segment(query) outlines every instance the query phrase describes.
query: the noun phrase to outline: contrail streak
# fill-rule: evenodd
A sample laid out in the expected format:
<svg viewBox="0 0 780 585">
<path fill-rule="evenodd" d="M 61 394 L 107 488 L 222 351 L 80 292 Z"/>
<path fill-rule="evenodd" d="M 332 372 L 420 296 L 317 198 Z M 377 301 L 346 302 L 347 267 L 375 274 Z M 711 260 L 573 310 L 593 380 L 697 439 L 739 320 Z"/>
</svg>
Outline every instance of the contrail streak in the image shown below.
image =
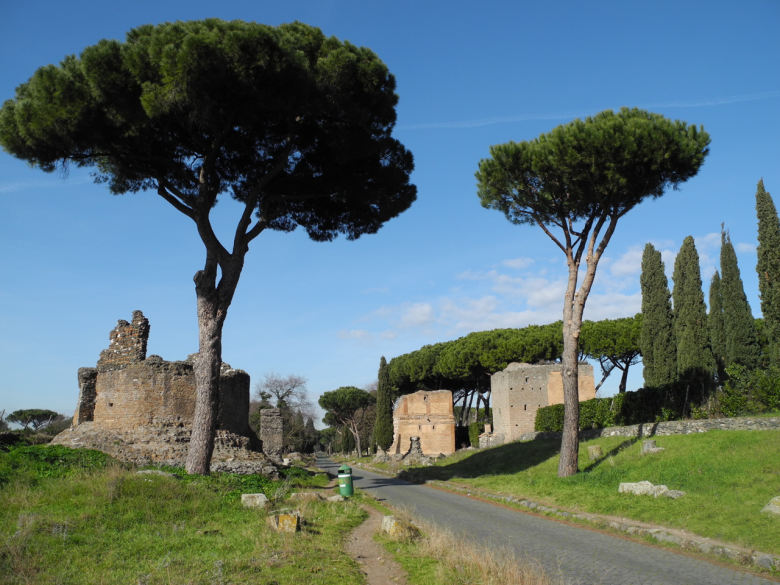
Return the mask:
<svg viewBox="0 0 780 585">
<path fill-rule="evenodd" d="M 570 112 L 568 113 L 546 114 L 535 114 L 501 117 L 494 117 L 474 120 L 404 125 L 398 126 L 397 129 L 404 130 L 450 128 L 470 128 L 481 127 L 495 124 L 527 121 L 569 119 L 586 116 L 594 112 L 586 113 L 582 112 L 576 113 Z M 754 94 L 725 97 L 693 102 L 661 102 L 641 105 L 642 108 L 690 108 L 714 106 L 749 101 L 753 101 L 780 97 L 780 91 L 774 91 Z"/>
</svg>

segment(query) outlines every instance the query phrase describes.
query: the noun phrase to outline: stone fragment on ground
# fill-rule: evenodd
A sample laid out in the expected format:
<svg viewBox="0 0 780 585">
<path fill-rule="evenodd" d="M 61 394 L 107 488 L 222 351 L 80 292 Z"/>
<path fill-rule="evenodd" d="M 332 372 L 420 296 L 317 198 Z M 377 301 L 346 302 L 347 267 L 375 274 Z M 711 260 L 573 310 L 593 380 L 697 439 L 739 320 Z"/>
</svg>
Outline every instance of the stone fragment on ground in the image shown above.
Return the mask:
<svg viewBox="0 0 780 585">
<path fill-rule="evenodd" d="M 260 507 L 264 508 L 268 506 L 269 502 L 270 502 L 266 495 L 262 493 L 255 494 L 242 494 L 241 499 L 242 503 L 244 507 Z"/>
<path fill-rule="evenodd" d="M 301 528 L 302 522 L 301 513 L 297 510 L 293 510 L 272 515 L 267 518 L 267 523 L 273 528 L 279 532 L 292 533 L 298 532 Z"/>
<path fill-rule="evenodd" d="M 405 585 L 407 575 L 399 563 L 395 561 L 389 553 L 373 539 L 374 534 L 380 530 L 383 515 L 371 506 L 363 506 L 364 510 L 369 514 L 369 518 L 362 524 L 355 529 L 348 539 L 346 547 L 346 551 L 355 561 L 361 565 L 361 570 L 366 577 L 367 585 Z"/>
<path fill-rule="evenodd" d="M 135 473 L 138 475 L 154 475 L 167 477 L 176 479 L 179 477 L 173 473 L 163 472 L 165 471 L 150 469 L 152 470 L 140 470 Z"/>
<path fill-rule="evenodd" d="M 298 501 L 311 500 L 320 500 L 324 498 L 321 494 L 314 492 L 299 492 L 297 493 L 291 493 L 289 497 L 290 500 Z"/>
<path fill-rule="evenodd" d="M 346 498 L 341 495 L 337 494 L 331 496 L 327 498 L 327 501 L 332 502 L 341 502 L 345 501 Z"/>
<path fill-rule="evenodd" d="M 392 538 L 398 540 L 414 540 L 420 536 L 419 530 L 413 525 L 394 516 L 385 516 L 382 520 L 381 528 L 383 532 L 387 534 Z"/>
<path fill-rule="evenodd" d="M 653 454 L 662 452 L 665 449 L 656 446 L 656 440 L 647 440 L 643 441 L 642 448 L 642 454 Z"/>
<path fill-rule="evenodd" d="M 780 515 L 780 495 L 771 500 L 762 510 L 762 512 L 776 515 Z"/>
<path fill-rule="evenodd" d="M 677 490 L 669 490 L 667 486 L 663 485 L 654 486 L 650 481 L 641 481 L 639 482 L 621 482 L 619 486 L 619 493 L 628 493 L 636 495 L 652 495 L 656 498 L 660 496 L 668 497 L 674 499 L 684 496 L 685 492 Z"/>
</svg>

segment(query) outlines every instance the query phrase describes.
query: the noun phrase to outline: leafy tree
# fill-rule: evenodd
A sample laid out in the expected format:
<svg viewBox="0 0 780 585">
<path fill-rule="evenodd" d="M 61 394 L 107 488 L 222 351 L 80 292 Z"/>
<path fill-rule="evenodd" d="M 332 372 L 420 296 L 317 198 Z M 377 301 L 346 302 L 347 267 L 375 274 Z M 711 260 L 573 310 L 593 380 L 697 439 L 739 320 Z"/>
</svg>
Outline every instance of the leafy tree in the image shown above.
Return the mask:
<svg viewBox="0 0 780 585">
<path fill-rule="evenodd" d="M 358 453 L 362 453 L 361 444 L 360 430 L 365 414 L 365 409 L 376 402 L 376 398 L 366 391 L 352 386 L 338 388 L 333 391 L 323 393 L 319 400 L 319 404 L 322 409 L 328 411 L 323 422 L 330 425 L 334 419 L 344 426 L 353 434 L 357 447 Z"/>
<path fill-rule="evenodd" d="M 717 269 L 712 277 L 709 292 L 709 302 L 708 325 L 710 333 L 710 339 L 713 355 L 718 372 L 718 380 L 722 383 L 725 378 L 725 368 L 726 342 L 723 309 L 723 301 L 721 293 L 721 280 Z"/>
<path fill-rule="evenodd" d="M 23 430 L 27 430 L 31 425 L 33 430 L 37 432 L 39 430 L 55 421 L 58 417 L 62 417 L 56 412 L 51 410 L 41 409 L 21 409 L 13 412 L 6 417 L 6 420 L 12 423 L 23 425 Z"/>
<path fill-rule="evenodd" d="M 306 421 L 304 437 L 305 435 L 305 450 L 308 454 L 315 450 L 315 446 L 318 442 L 318 433 L 314 425 L 313 419 L 311 417 Z"/>
<path fill-rule="evenodd" d="M 394 438 L 393 415 L 392 410 L 393 406 L 392 391 L 386 359 L 382 355 L 380 362 L 378 376 L 377 399 L 376 411 L 377 415 L 374 430 L 374 441 L 380 448 L 386 451 L 392 443 Z"/>
<path fill-rule="evenodd" d="M 621 370 L 622 374 L 619 390 L 620 394 L 626 391 L 627 379 L 630 366 L 641 362 L 640 340 L 642 325 L 642 313 L 633 317 L 612 320 L 608 319 L 596 322 L 590 321 L 583 321 L 580 342 L 583 353 L 590 358 L 598 360 L 606 374 L 614 368 Z"/>
<path fill-rule="evenodd" d="M 725 339 L 725 362 L 727 367 L 733 364 L 743 365 L 749 369 L 753 369 L 758 366 L 760 358 L 760 349 L 752 313 L 745 293 L 738 266 L 736 254 L 727 232 L 721 231 L 721 252 L 720 256 L 722 276 L 721 285 Z"/>
<path fill-rule="evenodd" d="M 323 35 L 319 29 L 297 22 L 274 27 L 255 23 L 211 19 L 140 26 L 128 32 L 125 42 L 105 39 L 56 65 L 43 66 L 0 108 L 0 144 L 8 152 L 47 172 L 73 164 L 93 168 L 97 182 L 106 184 L 113 195 L 150 189 L 194 222 L 206 250 L 204 267 L 194 276 L 199 330 L 199 355 L 195 362 L 197 393 L 192 436 L 186 467 L 189 473 L 207 474 L 214 445 L 223 326 L 241 274 L 249 244 L 266 229 L 290 232 L 300 225 L 314 241 L 329 241 L 343 233 L 350 241 L 377 231 L 384 223 L 407 209 L 416 198 L 416 188 L 408 182 L 414 165 L 411 154 L 391 135 L 396 119 L 395 79 L 372 51 Z M 230 243 L 222 244 L 213 230 L 209 215 L 219 196 L 228 194 L 243 208 Z"/>
<path fill-rule="evenodd" d="M 5 414 L 6 410 L 3 410 L 0 414 L 0 432 L 6 431 L 10 428 L 6 420 Z"/>
<path fill-rule="evenodd" d="M 777 211 L 770 194 L 765 190 L 763 180 L 760 180 L 757 187 L 756 198 L 756 208 L 758 219 L 758 244 L 757 252 L 758 260 L 756 269 L 758 273 L 761 302 L 761 307 L 767 338 L 771 340 L 770 347 L 770 359 L 773 364 L 780 366 L 780 346 L 778 342 L 780 338 L 780 222 Z"/>
<path fill-rule="evenodd" d="M 648 242 L 643 253 L 640 281 L 642 294 L 642 326 L 640 338 L 640 346 L 643 359 L 643 374 L 646 387 L 659 387 L 674 382 L 677 377 L 677 352 L 670 293 L 661 253 Z"/>
<path fill-rule="evenodd" d="M 703 296 L 699 260 L 693 237 L 687 236 L 675 260 L 673 277 L 674 285 L 672 294 L 673 298 L 674 323 L 677 342 L 677 367 L 680 380 L 708 385 L 715 370 L 715 364 L 710 345 L 705 304 Z"/>
<path fill-rule="evenodd" d="M 595 277 L 597 266 L 615 230 L 618 220 L 644 199 L 660 197 L 669 186 L 674 188 L 696 174 L 708 153 L 709 135 L 701 129 L 638 109 L 622 108 L 618 113 L 608 110 L 583 120 L 577 119 L 531 141 L 513 142 L 491 147 L 490 158 L 482 160 L 476 173 L 480 200 L 484 207 L 502 211 L 512 223 L 538 225 L 566 256 L 569 275 L 563 309 L 563 374 L 565 417 L 558 476 L 570 476 L 578 471 L 578 345 L 584 308 Z M 577 291 L 579 269 L 582 259 L 587 264 L 582 284 Z"/>
</svg>

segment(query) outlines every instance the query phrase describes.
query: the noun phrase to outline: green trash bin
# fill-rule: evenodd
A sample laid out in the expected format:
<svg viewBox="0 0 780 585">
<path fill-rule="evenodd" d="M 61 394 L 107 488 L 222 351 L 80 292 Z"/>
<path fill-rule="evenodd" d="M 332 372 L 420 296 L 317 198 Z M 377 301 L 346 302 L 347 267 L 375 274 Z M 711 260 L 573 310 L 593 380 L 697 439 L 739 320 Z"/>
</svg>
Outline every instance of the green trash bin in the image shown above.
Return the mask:
<svg viewBox="0 0 780 585">
<path fill-rule="evenodd" d="M 351 468 L 345 464 L 340 467 L 338 471 L 339 494 L 345 497 L 353 496 L 354 491 L 353 487 L 352 472 L 352 468 Z"/>
</svg>

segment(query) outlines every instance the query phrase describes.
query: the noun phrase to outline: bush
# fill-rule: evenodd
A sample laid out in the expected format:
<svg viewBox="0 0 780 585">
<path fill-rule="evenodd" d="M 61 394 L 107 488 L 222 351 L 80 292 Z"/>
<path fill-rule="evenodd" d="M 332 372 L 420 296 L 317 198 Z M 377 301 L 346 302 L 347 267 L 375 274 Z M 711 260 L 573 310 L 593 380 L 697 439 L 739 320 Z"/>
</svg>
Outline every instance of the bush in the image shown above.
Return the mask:
<svg viewBox="0 0 780 585">
<path fill-rule="evenodd" d="M 485 424 L 482 422 L 476 422 L 469 424 L 468 429 L 469 438 L 471 446 L 477 448 L 479 447 L 479 435 L 484 432 Z"/>
<path fill-rule="evenodd" d="M 66 476 L 78 470 L 93 470 L 105 468 L 114 459 L 101 451 L 86 449 L 73 449 L 59 445 L 35 445 L 31 446 L 21 445 L 8 447 L 6 453 L 0 453 L 0 487 L 13 478 L 22 475 L 27 475 L 33 484 L 45 478 L 54 478 Z"/>
<path fill-rule="evenodd" d="M 766 370 L 760 369 L 749 371 L 745 366 L 733 365 L 726 368 L 726 372 L 729 377 L 718 397 L 718 401 L 722 414 L 729 417 L 776 411 L 780 410 L 780 372 L 775 369 Z"/>
</svg>

